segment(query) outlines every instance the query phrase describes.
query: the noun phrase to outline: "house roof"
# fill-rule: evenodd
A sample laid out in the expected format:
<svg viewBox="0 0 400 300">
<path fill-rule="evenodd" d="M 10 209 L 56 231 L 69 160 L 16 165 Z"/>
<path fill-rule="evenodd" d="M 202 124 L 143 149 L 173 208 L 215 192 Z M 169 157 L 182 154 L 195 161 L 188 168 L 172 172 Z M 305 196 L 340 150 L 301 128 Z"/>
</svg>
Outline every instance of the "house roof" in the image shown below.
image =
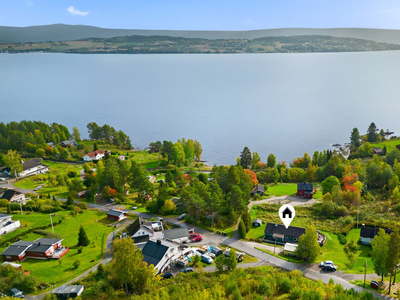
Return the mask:
<svg viewBox="0 0 400 300">
<path fill-rule="evenodd" d="M 259 192 L 264 192 L 264 186 L 262 185 L 257 184 L 253 189 L 252 192 L 256 192 L 261 191 Z"/>
<path fill-rule="evenodd" d="M 70 286 L 61 286 L 53 290 L 53 293 L 56 294 L 68 294 L 75 293 L 77 294 L 83 291 L 84 289 L 84 285 L 72 285 Z"/>
<path fill-rule="evenodd" d="M 297 244 L 287 243 L 285 243 L 284 247 L 284 251 L 295 252 L 298 246 Z"/>
<path fill-rule="evenodd" d="M 71 139 L 63 141 L 62 140 L 61 144 L 71 144 L 76 143 L 75 139 Z"/>
<path fill-rule="evenodd" d="M 85 154 L 91 158 L 95 158 L 98 154 L 103 154 L 104 156 L 104 151 L 102 150 L 95 150 L 97 151 L 93 151 L 87 154 Z"/>
<path fill-rule="evenodd" d="M 362 225 L 360 233 L 360 237 L 367 238 L 373 238 L 377 235 L 379 231 L 379 227 L 372 228 L 363 226 Z M 384 229 L 387 234 L 389 234 L 393 231 L 390 229 Z"/>
<path fill-rule="evenodd" d="M 305 228 L 295 227 L 290 226 L 286 229 L 285 225 L 271 223 L 267 223 L 267 225 L 265 229 L 265 234 L 269 233 L 272 234 L 279 234 L 287 236 L 299 237 L 303 234 L 305 233 Z"/>
<path fill-rule="evenodd" d="M 23 171 L 36 167 L 40 165 L 41 165 L 42 160 L 40 158 L 36 158 L 36 159 L 29 160 L 22 163 L 23 169 Z"/>
<path fill-rule="evenodd" d="M 45 253 L 47 250 L 55 244 L 56 244 L 62 241 L 62 239 L 54 239 L 40 238 L 32 242 L 32 247 L 29 248 L 29 252 Z"/>
<path fill-rule="evenodd" d="M 20 241 L 11 245 L 5 250 L 3 251 L 1 255 L 5 256 L 19 256 L 29 248 L 32 246 L 32 242 Z"/>
<path fill-rule="evenodd" d="M 300 190 L 312 191 L 313 189 L 313 185 L 312 183 L 300 182 L 302 183 L 297 183 L 297 189 Z"/>
<path fill-rule="evenodd" d="M 4 214 L 0 213 L 0 219 L 12 217 L 11 215 Z"/>
<path fill-rule="evenodd" d="M 160 240 L 156 241 L 158 242 L 149 241 L 147 242 L 142 250 L 143 257 L 143 261 L 147 262 L 149 266 L 150 265 L 153 264 L 151 265 L 157 266 L 158 263 L 162 260 L 164 256 L 167 252 L 169 248 L 168 246 L 162 245 Z"/>
<path fill-rule="evenodd" d="M 180 238 L 189 237 L 189 232 L 187 228 L 175 228 L 177 229 L 172 229 L 164 231 L 164 237 L 167 239 L 175 239 Z"/>
<path fill-rule="evenodd" d="M 22 194 L 22 193 L 19 192 L 15 190 L 9 189 L 7 190 L 6 190 L 4 194 L 3 194 L 1 198 L 6 199 L 10 201 L 14 196 Z"/>
<path fill-rule="evenodd" d="M 107 213 L 107 215 L 119 217 L 123 214 L 128 212 L 126 210 L 110 209 Z"/>
<path fill-rule="evenodd" d="M 132 223 L 128 226 L 128 233 L 131 237 L 132 236 L 140 229 L 140 217 L 138 218 Z"/>
</svg>

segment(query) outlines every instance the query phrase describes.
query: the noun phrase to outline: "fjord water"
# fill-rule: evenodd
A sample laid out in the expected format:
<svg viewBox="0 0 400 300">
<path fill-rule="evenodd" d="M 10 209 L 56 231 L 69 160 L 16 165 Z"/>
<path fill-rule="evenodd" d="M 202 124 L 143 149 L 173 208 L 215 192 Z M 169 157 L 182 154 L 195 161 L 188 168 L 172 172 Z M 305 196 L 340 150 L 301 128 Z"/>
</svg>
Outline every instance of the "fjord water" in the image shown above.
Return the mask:
<svg viewBox="0 0 400 300">
<path fill-rule="evenodd" d="M 399 113 L 400 107 L 400 51 L 386 52 L 275 54 L 194 54 L 138 55 L 96 54 L 92 55 L 35 53 L 23 54 L 0 54 L 0 121 L 40 120 L 47 123 L 56 122 L 64 124 L 71 130 L 75 125 L 79 128 L 83 137 L 87 137 L 86 124 L 93 121 L 101 125 L 106 123 L 127 133 L 135 147 L 146 147 L 151 142 L 158 140 L 176 140 L 183 137 L 198 139 L 204 148 L 203 157 L 210 164 L 233 164 L 245 146 L 259 153 L 264 163 L 269 153 L 274 153 L 278 160 L 290 161 L 306 152 L 310 154 L 329 148 L 331 144 L 348 142 L 352 128 L 357 127 L 363 134 L 373 120 L 378 128 L 389 129 L 400 135 Z"/>
</svg>

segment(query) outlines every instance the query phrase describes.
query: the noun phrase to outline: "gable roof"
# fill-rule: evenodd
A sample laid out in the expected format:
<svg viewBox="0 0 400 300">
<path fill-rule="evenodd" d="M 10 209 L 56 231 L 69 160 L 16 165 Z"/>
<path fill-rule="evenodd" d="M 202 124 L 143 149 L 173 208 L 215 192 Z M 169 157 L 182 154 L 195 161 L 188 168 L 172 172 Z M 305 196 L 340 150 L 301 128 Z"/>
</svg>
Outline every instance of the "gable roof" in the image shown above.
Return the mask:
<svg viewBox="0 0 400 300">
<path fill-rule="evenodd" d="M 41 165 L 42 160 L 40 158 L 36 158 L 36 159 L 29 160 L 22 163 L 23 169 L 23 171 L 36 167 L 40 165 Z"/>
<path fill-rule="evenodd" d="M 0 213 L 0 219 L 12 217 L 11 215 L 4 214 Z"/>
<path fill-rule="evenodd" d="M 380 228 L 378 227 L 373 228 L 362 226 L 361 229 L 360 233 L 360 237 L 367 238 L 374 238 L 378 233 Z M 393 231 L 390 229 L 384 229 L 387 234 L 389 234 Z"/>
<path fill-rule="evenodd" d="M 29 248 L 32 246 L 32 242 L 23 241 L 19 241 L 9 246 L 8 248 L 3 251 L 1 255 L 14 256 L 18 256 L 22 254 Z"/>
<path fill-rule="evenodd" d="M 29 252 L 45 253 L 47 250 L 55 244 L 56 244 L 62 241 L 62 239 L 52 239 L 44 238 L 40 238 L 32 242 L 31 241 L 32 245 L 29 249 Z"/>
<path fill-rule="evenodd" d="M 186 237 L 186 238 L 189 237 L 189 232 L 187 228 L 175 228 L 177 229 L 172 229 L 164 231 L 164 237 L 167 239 L 174 239 Z"/>
<path fill-rule="evenodd" d="M 97 151 L 93 151 L 87 154 L 86 155 L 93 159 L 94 158 L 99 154 L 103 154 L 104 156 L 104 151 L 102 150 L 95 150 Z"/>
<path fill-rule="evenodd" d="M 285 235 L 286 236 L 300 237 L 301 235 L 305 233 L 305 228 L 295 227 L 290 226 L 286 229 L 285 225 L 271 223 L 267 223 L 267 225 L 265 229 L 265 233 Z"/>
<path fill-rule="evenodd" d="M 73 285 L 69 286 L 61 286 L 55 289 L 54 289 L 52 293 L 57 294 L 76 294 L 81 293 L 84 289 L 84 285 Z"/>
<path fill-rule="evenodd" d="M 114 209 L 110 209 L 107 213 L 107 215 L 119 217 L 123 214 L 128 212 L 125 210 Z"/>
<path fill-rule="evenodd" d="M 262 185 L 257 184 L 253 189 L 252 192 L 263 192 L 264 194 L 264 186 Z"/>
<path fill-rule="evenodd" d="M 7 189 L 4 194 L 3 194 L 1 198 L 3 199 L 7 199 L 9 202 L 14 196 L 18 195 L 23 194 L 15 190 L 9 189 Z"/>
<path fill-rule="evenodd" d="M 301 182 L 303 183 L 297 183 L 297 189 L 300 190 L 312 191 L 313 189 L 313 184 L 311 183 Z"/>
<path fill-rule="evenodd" d="M 162 260 L 164 256 L 167 252 L 169 248 L 168 246 L 162 245 L 160 240 L 156 241 L 158 242 L 148 241 L 142 250 L 143 257 L 143 261 L 147 262 L 149 266 L 150 265 L 153 264 L 151 265 L 157 266 L 158 263 Z"/>
</svg>

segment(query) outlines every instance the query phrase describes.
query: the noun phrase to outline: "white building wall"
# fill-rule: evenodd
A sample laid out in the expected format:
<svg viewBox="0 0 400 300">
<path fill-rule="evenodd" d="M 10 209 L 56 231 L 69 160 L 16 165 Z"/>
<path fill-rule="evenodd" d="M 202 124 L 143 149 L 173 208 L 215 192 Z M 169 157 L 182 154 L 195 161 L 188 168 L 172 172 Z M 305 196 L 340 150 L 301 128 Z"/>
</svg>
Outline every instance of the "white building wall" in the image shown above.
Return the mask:
<svg viewBox="0 0 400 300">
<path fill-rule="evenodd" d="M 0 229 L 0 235 L 5 234 L 11 232 L 15 230 L 21 226 L 20 223 L 19 219 L 18 221 L 14 221 L 10 224 L 1 228 Z"/>
</svg>

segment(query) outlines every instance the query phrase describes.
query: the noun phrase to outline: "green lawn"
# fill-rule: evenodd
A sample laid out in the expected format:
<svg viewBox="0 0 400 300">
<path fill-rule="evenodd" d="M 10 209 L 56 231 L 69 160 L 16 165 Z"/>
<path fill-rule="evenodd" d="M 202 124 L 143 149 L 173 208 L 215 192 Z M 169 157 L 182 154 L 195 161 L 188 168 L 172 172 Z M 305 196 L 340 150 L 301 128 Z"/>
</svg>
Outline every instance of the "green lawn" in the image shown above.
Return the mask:
<svg viewBox="0 0 400 300">
<path fill-rule="evenodd" d="M 395 146 L 400 144 L 400 139 L 390 139 L 385 141 L 377 143 L 371 143 L 372 147 L 379 148 L 384 148 L 382 147 L 386 146 L 387 152 L 390 152 L 397 147 Z"/>
<path fill-rule="evenodd" d="M 355 253 L 356 261 L 353 267 L 347 268 L 346 264 L 349 262 L 347 255 L 344 250 L 344 246 L 340 244 L 336 234 L 334 234 L 327 232 L 320 232 L 327 236 L 327 239 L 324 245 L 321 249 L 322 254 L 318 257 L 317 261 L 319 262 L 327 260 L 332 260 L 339 270 L 347 273 L 364 274 L 364 262 L 367 261 L 367 273 L 374 273 L 373 264 L 370 257 L 368 257 L 368 252 L 371 251 L 371 247 L 366 245 L 358 245 L 360 246 L 359 250 Z M 350 231 L 346 237 L 348 242 L 352 240 L 357 241 L 359 240 L 360 232 L 359 228 Z"/>
<path fill-rule="evenodd" d="M 259 250 L 260 251 L 264 252 L 271 255 L 282 259 L 290 262 L 299 263 L 305 263 L 302 260 L 295 258 L 283 255 L 282 256 L 277 254 L 275 254 L 267 250 L 255 247 L 255 249 Z"/>
<path fill-rule="evenodd" d="M 277 197 L 286 195 L 290 196 L 296 194 L 297 192 L 297 184 L 293 183 L 281 183 L 283 184 L 269 185 L 268 188 L 268 194 L 270 195 L 274 195 Z"/>
<path fill-rule="evenodd" d="M 59 260 L 46 260 L 28 259 L 21 263 L 24 270 L 30 270 L 33 275 L 37 276 L 39 280 L 52 284 L 58 285 L 77 276 L 92 266 L 101 259 L 101 246 L 104 234 L 104 246 L 107 235 L 112 231 L 112 227 L 106 226 L 109 222 L 106 218 L 105 212 L 86 211 L 74 217 L 70 216 L 67 212 L 57 212 L 52 221 L 57 221 L 61 218 L 63 219 L 62 223 L 54 227 L 54 232 L 60 235 L 63 240 L 63 245 L 69 247 L 70 251 L 63 257 L 60 265 Z M 28 215 L 24 215 L 16 215 L 14 219 L 20 218 L 22 223 L 32 226 L 40 226 L 40 224 L 50 224 L 49 214 L 34 214 Z M 79 228 L 82 224 L 91 242 L 88 246 L 84 247 L 82 254 L 78 254 L 77 243 Z M 38 234 L 32 233 L 24 237 L 23 240 L 32 241 L 40 237 Z M 78 269 L 74 269 L 73 264 L 77 259 L 81 263 Z M 6 247 L 0 249 L 1 253 Z M 48 231 L 52 231 L 49 227 Z"/>
</svg>

